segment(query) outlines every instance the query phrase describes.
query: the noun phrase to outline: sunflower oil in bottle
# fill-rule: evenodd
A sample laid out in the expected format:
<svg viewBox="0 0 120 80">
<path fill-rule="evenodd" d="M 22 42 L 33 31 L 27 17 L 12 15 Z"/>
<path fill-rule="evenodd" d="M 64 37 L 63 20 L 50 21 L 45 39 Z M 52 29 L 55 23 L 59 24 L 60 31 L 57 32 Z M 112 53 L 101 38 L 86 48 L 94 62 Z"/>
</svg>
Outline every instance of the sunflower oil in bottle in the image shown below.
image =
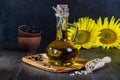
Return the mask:
<svg viewBox="0 0 120 80">
<path fill-rule="evenodd" d="M 74 62 L 74 61 L 77 54 L 77 50 L 78 52 L 77 48 L 75 48 L 71 42 L 67 40 L 67 29 L 69 25 L 68 26 L 68 22 L 69 10 L 68 5 L 58 5 L 56 6 L 58 7 L 54 8 L 56 12 L 56 14 L 55 14 L 57 19 L 56 32 L 56 40 L 52 42 L 48 45 L 46 49 L 46 53 L 49 59 L 49 64 L 57 66 L 70 66 L 75 63 Z M 73 26 L 72 24 L 71 26 Z"/>
</svg>

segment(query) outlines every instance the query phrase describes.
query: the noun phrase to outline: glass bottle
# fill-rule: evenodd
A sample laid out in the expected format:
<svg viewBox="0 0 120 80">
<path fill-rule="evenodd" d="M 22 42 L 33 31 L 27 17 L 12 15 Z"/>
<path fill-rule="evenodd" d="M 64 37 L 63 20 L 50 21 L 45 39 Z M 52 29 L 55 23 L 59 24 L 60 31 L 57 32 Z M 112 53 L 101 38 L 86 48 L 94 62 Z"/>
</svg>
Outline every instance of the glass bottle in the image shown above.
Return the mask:
<svg viewBox="0 0 120 80">
<path fill-rule="evenodd" d="M 56 40 L 52 42 L 48 45 L 46 49 L 46 53 L 49 59 L 49 63 L 52 65 L 59 66 L 69 66 L 73 64 L 74 64 L 74 60 L 77 54 L 77 50 L 78 52 L 77 48 L 75 48 L 71 42 L 67 40 L 67 29 L 70 25 L 70 27 L 75 27 L 76 29 L 74 37 L 73 35 L 73 40 L 74 42 L 77 32 L 77 27 L 71 24 L 68 24 L 69 10 L 68 5 L 57 5 L 57 7 L 53 9 L 56 11 L 56 15 L 55 13 L 57 20 L 56 35 Z"/>
</svg>

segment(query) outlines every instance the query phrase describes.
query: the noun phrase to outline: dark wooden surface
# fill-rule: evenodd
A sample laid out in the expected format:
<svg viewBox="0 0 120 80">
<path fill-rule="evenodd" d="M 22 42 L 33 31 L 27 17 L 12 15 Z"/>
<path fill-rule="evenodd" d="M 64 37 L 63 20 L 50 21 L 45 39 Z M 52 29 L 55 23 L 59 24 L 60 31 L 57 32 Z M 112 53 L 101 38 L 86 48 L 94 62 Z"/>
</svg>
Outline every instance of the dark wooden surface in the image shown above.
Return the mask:
<svg viewBox="0 0 120 80">
<path fill-rule="evenodd" d="M 0 80 L 120 80 L 120 58 L 119 60 L 120 54 L 120 50 L 115 49 L 105 50 L 104 50 L 100 48 L 96 49 L 86 50 L 82 49 L 80 52 L 79 57 L 85 58 L 90 60 L 96 58 L 103 58 L 105 56 L 110 56 L 112 58 L 112 62 L 110 64 L 104 65 L 106 66 L 98 70 L 94 71 L 94 72 L 87 75 L 81 75 L 69 76 L 71 75 L 69 74 L 73 72 L 66 73 L 53 73 L 44 71 L 21 62 L 21 57 L 22 57 L 28 54 L 26 53 L 28 52 L 24 52 L 19 49 L 20 48 L 14 47 L 1 47 L 0 50 Z M 40 53 L 40 51 L 37 52 Z"/>
</svg>

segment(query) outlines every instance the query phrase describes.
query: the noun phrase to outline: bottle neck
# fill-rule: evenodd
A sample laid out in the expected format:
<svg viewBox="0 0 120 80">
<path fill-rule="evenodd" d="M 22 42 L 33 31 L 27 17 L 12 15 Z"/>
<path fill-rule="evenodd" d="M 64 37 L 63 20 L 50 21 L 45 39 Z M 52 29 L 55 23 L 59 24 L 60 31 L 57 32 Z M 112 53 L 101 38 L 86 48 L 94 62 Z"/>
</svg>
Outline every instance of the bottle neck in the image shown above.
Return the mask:
<svg viewBox="0 0 120 80">
<path fill-rule="evenodd" d="M 68 17 L 64 16 L 63 19 L 61 17 L 57 17 L 57 24 L 56 37 L 57 40 L 67 40 L 67 30 L 68 24 L 67 26 L 68 22 Z"/>
</svg>

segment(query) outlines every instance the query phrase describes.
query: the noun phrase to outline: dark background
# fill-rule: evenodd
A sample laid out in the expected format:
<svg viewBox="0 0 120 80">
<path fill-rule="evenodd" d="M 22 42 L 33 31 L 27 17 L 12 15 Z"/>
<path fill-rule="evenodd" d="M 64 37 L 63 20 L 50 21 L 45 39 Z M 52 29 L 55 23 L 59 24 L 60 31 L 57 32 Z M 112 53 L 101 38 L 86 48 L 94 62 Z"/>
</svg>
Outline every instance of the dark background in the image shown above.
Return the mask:
<svg viewBox="0 0 120 80">
<path fill-rule="evenodd" d="M 120 16 L 120 0 L 0 0 L 0 44 L 3 45 L 9 44 L 13 46 L 18 46 L 17 35 L 17 30 L 18 26 L 22 24 L 33 25 L 38 25 L 40 28 L 42 32 L 42 40 L 39 51 L 40 50 L 44 52 L 46 47 L 51 41 L 55 39 L 55 26 L 56 22 L 54 13 L 55 13 L 53 9 L 51 8 L 54 6 L 61 3 L 68 4 L 70 9 L 70 13 L 69 22 L 73 22 L 73 21 L 78 19 L 80 17 L 89 16 L 93 18 L 93 19 L 97 19 L 100 16 L 104 17 L 103 18 L 107 16 L 107 17 L 111 18 L 112 14 L 113 15 L 117 18 L 119 18 Z"/>
</svg>

